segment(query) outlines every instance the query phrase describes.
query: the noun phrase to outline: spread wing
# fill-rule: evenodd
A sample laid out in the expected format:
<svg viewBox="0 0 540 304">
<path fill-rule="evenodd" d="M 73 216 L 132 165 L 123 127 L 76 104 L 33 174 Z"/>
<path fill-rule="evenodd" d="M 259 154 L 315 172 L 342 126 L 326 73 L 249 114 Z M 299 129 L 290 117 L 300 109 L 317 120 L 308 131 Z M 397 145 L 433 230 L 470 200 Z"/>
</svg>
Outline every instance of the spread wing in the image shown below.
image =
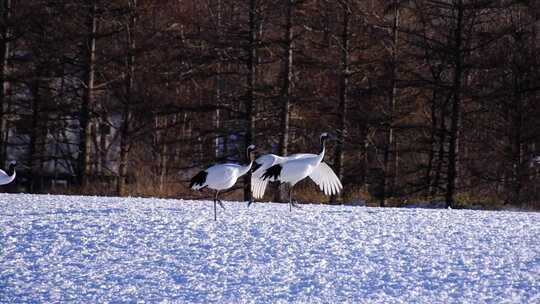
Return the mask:
<svg viewBox="0 0 540 304">
<path fill-rule="evenodd" d="M 252 189 L 253 197 L 257 199 L 259 199 L 263 197 L 268 183 L 268 179 L 264 180 L 260 179 L 253 179 L 252 177 Z"/>
<path fill-rule="evenodd" d="M 280 157 L 272 154 L 268 154 L 260 157 L 255 160 L 254 166 L 258 167 L 252 174 L 251 183 L 251 187 L 252 193 L 254 198 L 259 199 L 263 197 L 266 188 L 269 180 L 263 180 L 262 177 L 263 173 L 270 167 L 277 163 L 278 163 Z"/>
<path fill-rule="evenodd" d="M 339 179 L 331 168 L 325 163 L 321 162 L 317 167 L 309 176 L 319 187 L 326 195 L 334 195 L 339 193 L 343 187 Z"/>
</svg>

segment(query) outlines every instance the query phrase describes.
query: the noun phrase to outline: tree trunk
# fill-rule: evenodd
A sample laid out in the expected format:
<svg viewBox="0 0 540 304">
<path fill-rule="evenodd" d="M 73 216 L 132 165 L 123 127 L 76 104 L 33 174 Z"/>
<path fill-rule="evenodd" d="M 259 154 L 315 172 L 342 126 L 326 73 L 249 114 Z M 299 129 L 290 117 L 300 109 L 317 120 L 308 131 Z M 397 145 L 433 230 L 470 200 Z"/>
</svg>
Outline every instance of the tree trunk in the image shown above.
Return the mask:
<svg viewBox="0 0 540 304">
<path fill-rule="evenodd" d="M 362 178 L 364 189 L 362 190 L 366 193 L 370 192 L 369 191 L 369 187 L 370 181 L 369 183 L 368 178 L 370 170 L 370 166 L 369 147 L 369 141 L 367 137 L 367 134 L 364 135 L 363 146 L 363 151 L 364 153 L 362 161 L 363 163 L 363 170 L 362 174 L 363 174 Z"/>
<path fill-rule="evenodd" d="M 122 116 L 122 123 L 120 131 L 120 155 L 119 174 L 117 184 L 117 191 L 118 195 L 124 195 L 126 192 L 127 166 L 127 162 L 129 157 L 130 143 L 131 106 L 133 97 L 135 74 L 135 52 L 136 42 L 135 38 L 136 16 L 137 0 L 129 0 L 129 5 L 131 12 L 130 20 L 126 30 L 127 39 L 128 43 L 126 63 L 127 73 L 125 81 L 126 90 L 125 93 L 125 98 Z"/>
<path fill-rule="evenodd" d="M 219 160 L 220 154 L 220 139 L 222 135 L 220 122 L 221 116 L 219 107 L 222 103 L 223 86 L 222 71 L 221 56 L 221 52 L 219 52 L 219 61 L 217 65 L 216 81 L 215 85 L 216 89 L 216 108 L 214 112 L 214 129 L 216 132 L 214 142 L 214 148 L 215 158 Z M 219 45 L 221 45 L 223 40 L 222 35 L 222 0 L 218 0 L 217 7 L 217 30 Z"/>
<path fill-rule="evenodd" d="M 293 84 L 293 37 L 294 33 L 293 28 L 293 23 L 294 5 L 293 0 L 286 0 L 285 31 L 283 62 L 283 80 L 284 78 L 281 96 L 282 94 L 281 122 L 280 120 L 281 126 L 280 128 L 281 134 L 279 142 L 279 154 L 284 156 L 288 155 L 289 136 L 290 112 Z M 275 191 L 274 201 L 281 202 L 287 195 L 287 188 L 285 184 L 278 185 L 278 191 Z"/>
<path fill-rule="evenodd" d="M 453 57 L 454 65 L 453 78 L 453 91 L 452 108 L 450 126 L 448 160 L 447 187 L 445 197 L 446 207 L 452 207 L 454 204 L 454 198 L 458 176 L 458 165 L 459 143 L 460 120 L 462 87 L 463 65 L 463 59 L 462 46 L 463 40 L 462 36 L 463 26 L 463 9 L 462 1 L 458 0 L 456 8 L 457 12 L 456 26 L 454 34 L 454 52 Z"/>
<path fill-rule="evenodd" d="M 512 133 L 511 139 L 512 167 L 512 176 L 511 203 L 515 205 L 521 205 L 522 174 L 523 158 L 522 130 L 523 128 L 523 103 L 521 91 L 522 80 L 520 76 L 521 72 L 519 70 L 521 61 L 519 57 L 519 53 L 524 47 L 519 39 L 522 38 L 518 36 L 517 43 L 518 46 L 514 52 L 513 64 L 514 66 L 513 85 L 513 106 L 510 108 L 513 110 L 512 121 L 512 125 L 510 129 Z"/>
<path fill-rule="evenodd" d="M 102 176 L 106 175 L 107 161 L 107 139 L 109 127 L 103 123 L 102 122 L 99 126 L 100 137 L 99 140 L 99 172 Z"/>
<path fill-rule="evenodd" d="M 80 111 L 79 142 L 78 167 L 78 181 L 83 188 L 87 186 L 90 169 L 90 159 L 92 139 L 91 128 L 91 116 L 94 86 L 96 51 L 96 42 L 97 20 L 96 14 L 97 6 L 96 0 L 93 0 L 90 9 L 87 21 L 88 35 L 86 49 L 86 61 L 85 63 L 83 97 Z"/>
<path fill-rule="evenodd" d="M 438 152 L 436 153 L 437 159 L 437 165 L 435 169 L 432 189 L 431 196 L 434 196 L 438 194 L 440 188 L 444 167 L 443 167 L 445 159 L 447 155 L 445 148 L 447 137 L 447 133 L 448 133 L 446 124 L 447 120 L 447 113 L 446 109 L 447 105 L 446 101 L 441 108 L 441 113 L 439 127 L 438 131 L 439 143 Z"/>
<path fill-rule="evenodd" d="M 11 0 L 4 0 L 2 3 L 2 17 L 4 25 L 2 29 L 2 33 L 3 40 L 0 46 L 0 124 L 0 143 L 2 143 L 0 150 L 0 167 L 4 167 L 6 160 L 8 127 L 6 114 L 9 108 L 8 92 L 9 88 L 9 82 L 7 78 L 9 71 L 9 59 L 11 44 L 11 31 L 9 25 L 11 21 Z"/>
<path fill-rule="evenodd" d="M 426 170 L 425 181 L 426 188 L 425 189 L 426 196 L 428 196 L 432 193 L 433 189 L 433 182 L 432 175 L 434 164 L 436 144 L 437 132 L 437 112 L 436 114 L 437 108 L 437 95 L 435 91 L 432 92 L 430 113 L 431 115 L 430 143 L 430 145 L 428 157 L 428 161 Z"/>
<path fill-rule="evenodd" d="M 294 33 L 292 28 L 294 7 L 293 0 L 287 0 L 285 32 L 284 59 L 284 79 L 282 91 L 283 101 L 282 99 L 281 120 L 281 134 L 279 148 L 279 153 L 284 156 L 288 154 L 289 132 L 290 106 L 292 91 L 292 85 L 293 52 L 293 37 Z"/>
<path fill-rule="evenodd" d="M 29 148 L 29 155 L 28 166 L 31 172 L 30 179 L 30 192 L 35 192 L 40 190 L 38 184 L 40 173 L 39 169 L 41 161 L 41 153 L 44 151 L 40 151 L 39 147 L 40 145 L 41 119 L 40 110 L 41 112 L 40 79 L 41 72 L 37 70 L 34 76 L 36 78 L 32 81 L 31 88 L 33 97 L 32 102 L 32 115 Z"/>
<path fill-rule="evenodd" d="M 256 0 L 250 0 L 249 19 L 248 55 L 247 66 L 248 73 L 247 78 L 247 87 L 248 89 L 245 104 L 246 117 L 245 124 L 245 142 L 244 151 L 249 145 L 254 143 L 255 116 L 254 112 L 255 96 L 254 92 L 255 88 L 257 51 L 256 40 L 257 27 L 256 14 Z M 250 172 L 244 176 L 244 200 L 247 201 L 251 200 L 251 174 Z"/>
<path fill-rule="evenodd" d="M 164 143 L 162 143 L 160 151 L 159 168 L 159 187 L 160 191 L 162 191 L 166 190 L 165 186 L 167 182 L 168 163 L 168 159 L 167 155 L 168 151 L 168 145 Z"/>
<path fill-rule="evenodd" d="M 127 161 L 129 149 L 128 145 L 129 127 L 129 114 L 130 108 L 129 104 L 124 105 L 122 120 L 122 124 L 120 130 L 120 155 L 118 172 L 117 189 L 117 193 L 120 197 L 126 193 L 125 189 L 127 174 Z"/>
<path fill-rule="evenodd" d="M 391 60 L 392 64 L 391 79 L 391 92 L 389 100 L 389 107 L 386 143 L 385 142 L 383 161 L 384 171 L 382 183 L 382 192 L 380 204 L 382 208 L 386 205 L 388 196 L 391 195 L 390 186 L 393 182 L 394 176 L 390 172 L 392 171 L 391 167 L 392 167 L 391 155 L 396 153 L 391 151 L 394 145 L 395 136 L 394 133 L 394 118 L 396 106 L 397 92 L 398 44 L 399 35 L 398 34 L 400 13 L 398 1 L 394 1 L 394 16 L 392 30 L 392 49 Z"/>
<path fill-rule="evenodd" d="M 344 153 L 345 139 L 347 131 L 347 109 L 348 97 L 349 75 L 349 44 L 350 40 L 349 29 L 349 20 L 351 12 L 347 2 L 342 3 L 343 17 L 341 39 L 341 44 L 339 78 L 339 101 L 338 114 L 339 120 L 338 131 L 338 141 L 336 145 L 334 159 L 334 167 L 336 171 L 336 174 L 340 180 L 343 180 L 343 167 Z M 331 196 L 331 202 L 335 203 L 339 196 L 340 195 Z"/>
</svg>

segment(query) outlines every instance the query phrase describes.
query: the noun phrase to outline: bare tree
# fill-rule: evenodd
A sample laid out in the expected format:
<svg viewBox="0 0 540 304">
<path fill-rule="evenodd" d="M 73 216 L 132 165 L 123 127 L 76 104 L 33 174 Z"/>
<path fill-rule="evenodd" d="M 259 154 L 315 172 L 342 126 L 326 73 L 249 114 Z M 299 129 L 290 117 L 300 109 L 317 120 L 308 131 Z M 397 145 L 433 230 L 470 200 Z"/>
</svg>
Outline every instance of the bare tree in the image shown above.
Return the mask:
<svg viewBox="0 0 540 304">
<path fill-rule="evenodd" d="M 0 46 L 0 142 L 4 143 L 0 149 L 0 166 L 4 166 L 6 158 L 6 145 L 8 133 L 7 130 L 7 120 L 6 113 L 9 112 L 9 83 L 8 79 L 9 71 L 9 61 L 12 40 L 11 27 L 11 21 L 12 9 L 11 0 L 3 0 L 0 5 L 1 11 L 1 33 L 2 40 Z"/>
<path fill-rule="evenodd" d="M 336 174 L 340 180 L 343 180 L 344 174 L 344 148 L 346 141 L 347 128 L 348 102 L 350 69 L 349 64 L 350 58 L 350 22 L 352 11 L 349 1 L 340 1 L 340 6 L 342 18 L 341 32 L 339 42 L 340 55 L 339 72 L 338 98 L 339 102 L 338 111 L 338 141 L 336 145 L 334 157 L 334 167 L 336 171 Z M 334 201 L 335 197 L 330 200 Z"/>
<path fill-rule="evenodd" d="M 137 0 L 128 0 L 128 11 L 129 9 L 128 21 L 125 25 L 126 44 L 125 61 L 124 93 L 121 112 L 120 137 L 119 167 L 118 170 L 117 193 L 122 196 L 126 191 L 126 181 L 128 170 L 128 162 L 132 131 L 131 132 L 132 105 L 134 97 L 135 83 L 135 72 L 136 64 L 135 60 L 136 44 L 137 16 L 136 12 L 137 8 Z"/>
<path fill-rule="evenodd" d="M 83 88 L 83 94 L 80 109 L 79 119 L 80 127 L 79 140 L 78 169 L 78 177 L 80 185 L 83 187 L 87 186 L 90 168 L 90 157 L 92 138 L 91 130 L 92 130 L 91 116 L 93 103 L 96 56 L 97 22 L 98 22 L 97 9 L 97 0 L 92 0 L 86 9 L 87 11 L 86 21 L 85 23 L 87 32 L 86 39 L 84 46 L 84 53 Z"/>
</svg>

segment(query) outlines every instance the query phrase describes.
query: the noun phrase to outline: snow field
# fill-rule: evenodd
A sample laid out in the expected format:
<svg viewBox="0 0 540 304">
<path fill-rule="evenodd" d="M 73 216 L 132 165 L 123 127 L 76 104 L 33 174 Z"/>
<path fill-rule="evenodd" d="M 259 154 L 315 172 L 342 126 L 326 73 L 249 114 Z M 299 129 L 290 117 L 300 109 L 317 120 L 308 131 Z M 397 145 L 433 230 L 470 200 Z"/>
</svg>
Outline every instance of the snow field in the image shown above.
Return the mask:
<svg viewBox="0 0 540 304">
<path fill-rule="evenodd" d="M 152 199 L 0 194 L 0 303 L 52 303 L 56 302 L 97 303 L 364 303 L 540 303 L 540 213 L 457 210 L 404 209 L 309 205 L 291 213 L 285 204 L 254 204 L 248 210 L 245 203 L 225 202 L 226 210 L 218 210 L 218 221 L 213 222 L 213 202 Z"/>
</svg>

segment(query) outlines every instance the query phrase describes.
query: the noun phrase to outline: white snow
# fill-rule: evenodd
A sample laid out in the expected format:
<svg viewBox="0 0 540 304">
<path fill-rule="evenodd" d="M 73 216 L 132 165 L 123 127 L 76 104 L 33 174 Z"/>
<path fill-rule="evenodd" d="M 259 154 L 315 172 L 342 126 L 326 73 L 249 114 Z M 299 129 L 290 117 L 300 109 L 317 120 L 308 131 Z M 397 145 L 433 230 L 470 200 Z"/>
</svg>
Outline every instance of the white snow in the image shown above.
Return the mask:
<svg viewBox="0 0 540 304">
<path fill-rule="evenodd" d="M 218 222 L 213 222 L 213 202 L 152 199 L 0 194 L 0 303 L 103 303 L 107 302 L 174 303 L 416 303 L 540 303 L 540 213 L 426 209 L 403 209 L 308 205 L 291 213 L 285 204 L 256 204 L 248 209 L 245 203 L 225 202 L 226 210 L 218 210 Z"/>
</svg>

